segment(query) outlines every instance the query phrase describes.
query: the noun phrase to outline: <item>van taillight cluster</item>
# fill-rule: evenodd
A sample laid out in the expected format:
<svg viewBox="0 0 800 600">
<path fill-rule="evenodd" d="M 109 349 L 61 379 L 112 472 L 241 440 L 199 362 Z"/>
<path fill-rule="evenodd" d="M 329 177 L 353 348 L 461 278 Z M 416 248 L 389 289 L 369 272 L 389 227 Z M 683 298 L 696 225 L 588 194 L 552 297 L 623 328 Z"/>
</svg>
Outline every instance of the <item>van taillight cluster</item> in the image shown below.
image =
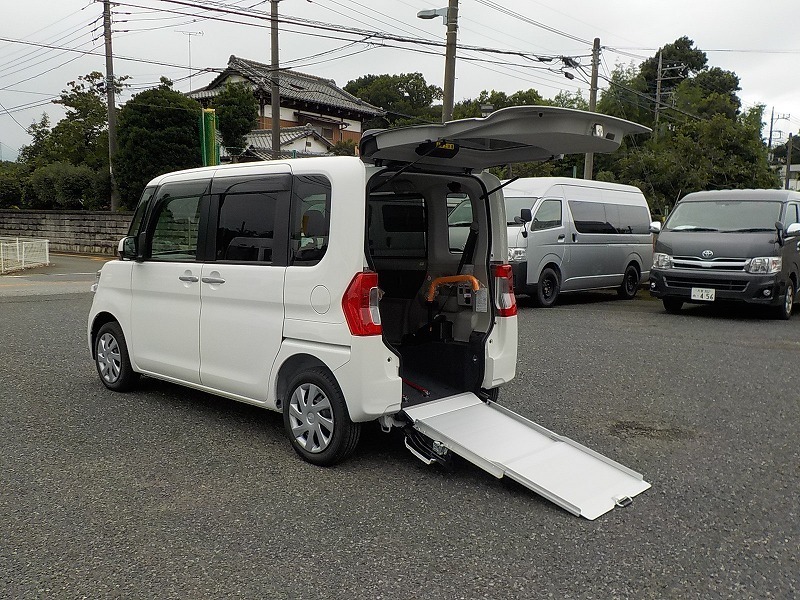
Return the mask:
<svg viewBox="0 0 800 600">
<path fill-rule="evenodd" d="M 378 276 L 376 272 L 365 271 L 355 275 L 348 287 L 342 299 L 342 305 L 346 321 L 352 335 L 358 336 L 381 335 L 382 331 L 380 315 L 378 305 L 381 293 L 378 284 Z"/>
<path fill-rule="evenodd" d="M 508 317 L 517 315 L 517 306 L 513 288 L 513 275 L 512 268 L 510 264 L 493 265 L 493 272 L 495 279 L 495 306 L 497 310 L 497 316 L 502 317 Z"/>
</svg>

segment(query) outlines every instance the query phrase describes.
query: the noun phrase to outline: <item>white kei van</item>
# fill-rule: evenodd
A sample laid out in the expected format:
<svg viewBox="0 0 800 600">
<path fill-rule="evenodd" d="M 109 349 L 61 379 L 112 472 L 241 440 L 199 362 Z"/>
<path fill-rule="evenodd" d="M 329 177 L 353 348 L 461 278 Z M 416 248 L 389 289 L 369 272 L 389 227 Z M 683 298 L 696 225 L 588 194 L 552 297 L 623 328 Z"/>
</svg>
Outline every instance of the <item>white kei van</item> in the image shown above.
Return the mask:
<svg viewBox="0 0 800 600">
<path fill-rule="evenodd" d="M 560 293 L 615 288 L 622 298 L 633 299 L 643 281 L 647 280 L 652 262 L 653 240 L 650 231 L 651 218 L 647 202 L 642 192 L 633 186 L 579 179 L 544 177 L 512 180 L 504 189 L 508 227 L 508 258 L 513 267 L 515 288 L 518 292 L 528 294 L 542 307 L 552 307 Z"/>
<path fill-rule="evenodd" d="M 505 474 L 577 513 L 592 519 L 650 486 L 641 476 L 521 417 L 494 402 L 499 387 L 514 377 L 517 353 L 517 312 L 506 245 L 506 223 L 501 183 L 484 168 L 516 161 L 542 160 L 567 152 L 612 151 L 625 133 L 645 131 L 641 126 L 601 115 L 547 107 L 513 107 L 480 119 L 365 133 L 358 157 L 331 157 L 238 164 L 177 172 L 156 177 L 145 189 L 126 238 L 119 243 L 120 260 L 109 262 L 101 269 L 88 322 L 88 341 L 101 381 L 111 390 L 128 391 L 142 374 L 281 412 L 291 446 L 305 461 L 333 466 L 354 451 L 363 422 L 377 421 L 385 431 L 402 428 L 408 449 L 428 464 L 446 462 L 455 452 L 500 478 Z M 468 198 L 471 208 L 470 231 L 462 248 L 453 249 L 447 212 Z"/>
</svg>

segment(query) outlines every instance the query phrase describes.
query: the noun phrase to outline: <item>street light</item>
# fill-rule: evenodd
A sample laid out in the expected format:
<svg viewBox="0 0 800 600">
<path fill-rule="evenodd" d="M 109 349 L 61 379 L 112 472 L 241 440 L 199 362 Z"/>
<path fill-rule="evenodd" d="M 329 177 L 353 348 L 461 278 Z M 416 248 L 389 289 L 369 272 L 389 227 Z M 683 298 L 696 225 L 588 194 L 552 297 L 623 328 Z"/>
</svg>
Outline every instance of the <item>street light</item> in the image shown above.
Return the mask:
<svg viewBox="0 0 800 600">
<path fill-rule="evenodd" d="M 432 19 L 438 16 L 442 16 L 443 22 L 447 27 L 445 63 L 442 121 L 443 122 L 452 121 L 454 97 L 455 73 L 456 46 L 458 14 L 458 0 L 449 0 L 448 8 L 430 9 L 422 10 L 417 13 L 417 17 L 423 19 Z"/>
</svg>

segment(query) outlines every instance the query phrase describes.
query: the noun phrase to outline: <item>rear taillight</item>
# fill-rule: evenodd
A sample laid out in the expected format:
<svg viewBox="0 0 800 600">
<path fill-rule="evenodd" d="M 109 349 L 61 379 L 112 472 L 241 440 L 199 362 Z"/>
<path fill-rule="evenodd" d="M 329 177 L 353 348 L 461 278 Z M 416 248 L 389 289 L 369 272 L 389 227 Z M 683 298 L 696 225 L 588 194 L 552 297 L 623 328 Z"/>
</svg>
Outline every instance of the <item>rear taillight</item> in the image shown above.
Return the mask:
<svg viewBox="0 0 800 600">
<path fill-rule="evenodd" d="M 513 288 L 513 273 L 511 265 L 507 264 L 493 265 L 493 274 L 495 278 L 495 304 L 497 317 L 509 317 L 517 315 L 517 306 Z"/>
<path fill-rule="evenodd" d="M 367 271 L 356 274 L 347 289 L 342 299 L 342 305 L 346 321 L 352 335 L 358 336 L 381 335 L 382 331 L 380 315 L 378 305 L 381 294 L 378 284 L 378 277 L 377 273 Z"/>
</svg>

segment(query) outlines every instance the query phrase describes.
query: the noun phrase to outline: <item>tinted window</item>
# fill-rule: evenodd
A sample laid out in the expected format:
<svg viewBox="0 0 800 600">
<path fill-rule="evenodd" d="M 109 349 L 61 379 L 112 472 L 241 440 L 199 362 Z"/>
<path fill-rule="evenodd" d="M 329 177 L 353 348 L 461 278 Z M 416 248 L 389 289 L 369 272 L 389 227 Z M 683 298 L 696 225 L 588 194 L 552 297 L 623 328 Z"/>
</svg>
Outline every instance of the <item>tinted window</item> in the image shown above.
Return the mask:
<svg viewBox="0 0 800 600">
<path fill-rule="evenodd" d="M 562 222 L 562 206 L 560 200 L 544 200 L 534 216 L 531 226 L 531 230 L 543 230 L 561 226 Z"/>
<path fill-rule="evenodd" d="M 638 234 L 649 234 L 650 217 L 648 209 L 642 206 L 638 206 L 618 205 L 619 216 L 619 225 L 618 227 L 619 233 Z"/>
<path fill-rule="evenodd" d="M 596 202 L 587 202 L 570 200 L 569 204 L 575 224 L 576 230 L 581 233 L 609 234 L 613 234 L 617 233 L 616 221 L 618 220 L 618 212 L 615 206 L 611 206 L 614 210 L 608 212 L 617 214 L 606 215 L 606 205 Z M 610 216 L 613 221 L 608 221 Z"/>
<path fill-rule="evenodd" d="M 147 187 L 144 191 L 140 199 L 133 217 L 128 233 L 129 236 L 134 236 L 138 234 L 142 220 L 155 191 L 155 187 Z"/>
<path fill-rule="evenodd" d="M 426 240 L 427 222 L 424 200 L 417 196 L 380 196 L 371 196 L 368 211 L 368 224 L 370 251 L 374 257 L 425 257 L 427 248 Z"/>
<path fill-rule="evenodd" d="M 784 223 L 787 227 L 791 224 L 800 222 L 800 219 L 798 213 L 798 206 L 793 204 L 787 205 L 786 216 Z"/>
<path fill-rule="evenodd" d="M 195 261 L 197 254 L 198 236 L 200 217 L 200 208 L 201 198 L 207 189 L 208 181 L 167 184 L 159 188 L 152 236 L 150 246 L 150 256 L 152 260 L 163 261 Z"/>
<path fill-rule="evenodd" d="M 228 186 L 225 192 L 219 195 L 216 240 L 216 259 L 222 261 L 253 262 L 271 262 L 275 235 L 276 213 L 279 203 L 285 200 L 285 191 L 269 191 L 268 180 L 252 180 L 239 182 Z"/>
<path fill-rule="evenodd" d="M 292 265 L 312 265 L 319 262 L 327 251 L 330 227 L 331 183 L 326 177 L 319 175 L 307 175 L 294 177 L 292 192 L 292 216 L 291 233 Z"/>
</svg>

